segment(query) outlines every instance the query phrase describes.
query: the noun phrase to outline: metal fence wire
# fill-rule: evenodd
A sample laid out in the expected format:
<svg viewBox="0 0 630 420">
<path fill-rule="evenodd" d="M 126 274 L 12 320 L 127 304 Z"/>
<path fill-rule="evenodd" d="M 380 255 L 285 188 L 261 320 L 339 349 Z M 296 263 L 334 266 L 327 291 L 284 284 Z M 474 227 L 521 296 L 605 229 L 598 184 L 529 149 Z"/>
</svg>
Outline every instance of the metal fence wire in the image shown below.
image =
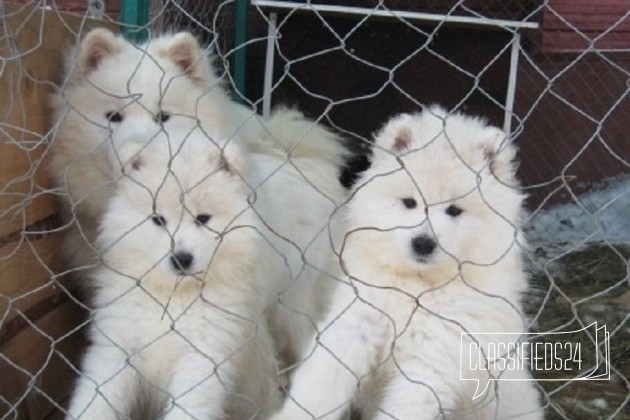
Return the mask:
<svg viewBox="0 0 630 420">
<path fill-rule="evenodd" d="M 630 102 L 630 4 L 625 0 L 347 0 L 295 1 L 249 0 L 245 14 L 235 18 L 240 1 L 150 1 L 149 45 L 134 45 L 118 37 L 121 1 L 0 1 L 0 419 L 112 418 L 159 419 L 331 418 L 373 419 L 478 418 L 630 419 Z M 528 360 L 514 376 L 496 362 Z M 498 343 L 514 346 L 499 353 Z"/>
</svg>

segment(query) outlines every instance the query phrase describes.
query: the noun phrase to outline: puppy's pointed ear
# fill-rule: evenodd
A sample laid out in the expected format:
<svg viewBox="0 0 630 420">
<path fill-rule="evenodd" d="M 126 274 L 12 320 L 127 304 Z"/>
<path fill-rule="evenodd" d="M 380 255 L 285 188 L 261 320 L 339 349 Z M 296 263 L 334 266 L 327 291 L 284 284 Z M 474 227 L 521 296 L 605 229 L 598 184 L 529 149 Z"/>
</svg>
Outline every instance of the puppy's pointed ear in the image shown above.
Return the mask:
<svg viewBox="0 0 630 420">
<path fill-rule="evenodd" d="M 112 147 L 109 150 L 109 162 L 116 174 L 127 174 L 127 175 L 140 172 L 146 165 L 145 152 L 142 144 L 135 142 L 126 142 L 116 148 Z"/>
<path fill-rule="evenodd" d="M 223 149 L 212 152 L 210 156 L 211 163 L 215 165 L 217 169 L 230 175 L 243 176 L 246 169 L 245 159 L 242 152 L 238 147 L 228 143 Z"/>
<path fill-rule="evenodd" d="M 412 141 L 412 135 L 411 130 L 407 127 L 400 127 L 395 134 L 392 142 L 390 148 L 392 151 L 400 153 L 410 150 Z"/>
<path fill-rule="evenodd" d="M 516 155 L 516 148 L 512 143 L 508 135 L 500 129 L 495 127 L 486 127 L 481 140 L 477 146 L 477 155 L 489 168 L 492 173 L 499 179 L 506 182 L 510 181 L 515 175 L 516 169 L 515 159 Z"/>
<path fill-rule="evenodd" d="M 210 83 L 210 65 L 207 57 L 201 48 L 195 37 L 190 32 L 180 32 L 171 37 L 171 38 L 159 52 L 160 55 L 170 60 L 184 73 L 196 83 L 202 85 L 206 85 Z"/>
<path fill-rule="evenodd" d="M 413 138 L 413 134 L 409 122 L 412 117 L 408 114 L 401 114 L 396 117 L 387 123 L 383 129 L 378 133 L 375 139 L 375 144 L 379 147 L 397 155 L 405 152 L 411 149 Z"/>
<path fill-rule="evenodd" d="M 80 44 L 78 56 L 78 67 L 83 73 L 88 74 L 98 68 L 102 61 L 106 58 L 114 55 L 120 51 L 124 42 L 112 32 L 104 28 L 98 28 L 89 32 Z"/>
</svg>

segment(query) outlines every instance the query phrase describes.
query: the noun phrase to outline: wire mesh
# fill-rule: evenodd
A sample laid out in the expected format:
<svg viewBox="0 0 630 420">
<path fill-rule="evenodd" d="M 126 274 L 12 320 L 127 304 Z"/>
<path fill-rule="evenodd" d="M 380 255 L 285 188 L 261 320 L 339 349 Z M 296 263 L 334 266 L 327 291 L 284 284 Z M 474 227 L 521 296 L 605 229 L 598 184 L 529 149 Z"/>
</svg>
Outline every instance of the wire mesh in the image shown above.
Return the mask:
<svg viewBox="0 0 630 420">
<path fill-rule="evenodd" d="M 2 151 L 0 203 L 0 328 L 0 419 L 64 418 L 79 382 L 92 377 L 84 370 L 91 340 L 123 349 L 124 371 L 137 373 L 135 392 L 147 403 L 121 409 L 111 389 L 127 394 L 126 385 L 114 385 L 115 371 L 93 391 L 120 415 L 151 418 L 198 418 L 196 392 L 216 404 L 214 415 L 232 418 L 266 418 L 288 401 L 300 402 L 300 369 L 315 359 L 321 388 L 308 391 L 315 398 L 339 385 L 326 380 L 327 353 L 362 386 L 354 399 L 339 402 L 345 410 L 330 418 L 425 418 L 423 414 L 399 415 L 390 409 L 387 385 L 398 381 L 426 385 L 414 395 L 393 395 L 404 408 L 429 389 L 438 403 L 437 417 L 453 415 L 444 383 L 410 370 L 384 350 L 385 375 L 350 367 L 356 360 L 343 352 L 362 343 L 327 339 L 344 325 L 345 310 L 331 315 L 329 303 L 344 293 L 327 290 L 353 284 L 347 311 L 392 293 L 411 294 L 386 284 L 365 293 L 366 274 L 343 252 L 364 230 L 375 234 L 366 244 L 394 229 L 377 224 L 345 227 L 337 218 L 378 216 L 361 193 L 385 176 L 372 174 L 387 148 L 378 144 L 380 130 L 396 115 L 418 111 L 436 103 L 449 110 L 482 116 L 494 127 L 510 127 L 508 138 L 518 149 L 516 175 L 528 197 L 522 222 L 509 219 L 512 250 L 523 257 L 529 288 L 512 306 L 523 310 L 533 342 L 553 342 L 556 333 L 570 331 L 582 344 L 582 358 L 608 374 L 596 382 L 573 374 L 531 369 L 546 419 L 628 418 L 630 380 L 628 312 L 630 308 L 630 194 L 629 149 L 630 12 L 625 2 L 432 0 L 428 2 L 360 0 L 283 3 L 252 1 L 248 9 L 247 44 L 234 46 L 234 1 L 153 1 L 149 27 L 152 35 L 190 31 L 210 56 L 216 74 L 208 85 L 179 95 L 182 108 L 158 115 L 142 101 L 152 96 L 167 101 L 161 89 L 182 79 L 163 80 L 133 98 L 134 66 L 116 98 L 131 98 L 155 119 L 180 118 L 185 129 L 161 128 L 149 135 L 150 142 L 205 139 L 212 145 L 207 170 L 191 172 L 185 167 L 204 168 L 194 149 L 140 151 L 137 161 L 115 139 L 102 123 L 89 118 L 90 104 L 99 102 L 98 95 L 80 98 L 82 109 L 72 107 L 74 83 L 66 63 L 78 60 L 76 48 L 93 27 L 117 27 L 119 2 L 62 1 L 0 1 L 0 145 Z M 289 280 L 261 305 L 256 284 L 214 296 L 196 295 L 187 305 L 202 305 L 208 312 L 192 312 L 170 304 L 180 283 L 165 292 L 142 285 L 152 275 L 126 272 L 108 259 L 109 252 L 148 226 L 160 225 L 169 234 L 169 248 L 152 261 L 184 272 L 190 261 L 174 254 L 176 241 L 190 228 L 205 224 L 192 199 L 199 190 L 214 192 L 215 184 L 236 186 L 214 194 L 236 207 L 225 226 L 207 228 L 229 248 L 231 239 L 252 244 L 259 273 L 275 263 Z M 68 185 L 52 179 L 48 163 L 67 113 L 74 113 L 100 134 L 101 144 L 114 149 L 125 174 L 78 199 L 68 192 Z M 169 318 L 168 328 L 151 336 L 139 322 L 124 329 L 145 331 L 143 344 L 131 351 L 117 344 L 99 318 L 98 295 L 91 287 L 99 276 L 109 279 L 122 274 L 132 291 L 107 303 L 112 306 L 136 293 L 160 305 L 161 321 Z M 86 204 L 98 196 L 102 212 L 112 193 L 125 205 L 123 190 L 138 198 L 149 190 L 153 207 L 107 247 Z M 297 107 L 313 120 L 295 127 L 286 145 L 271 121 L 260 117 L 265 101 Z M 165 378 L 144 374 L 143 350 L 176 352 L 175 360 L 199 358 L 196 370 L 160 370 Z M 454 177 L 447 163 L 437 162 L 428 182 L 418 180 L 414 207 L 440 208 L 432 189 Z M 314 153 L 308 142 L 322 135 L 321 126 L 341 134 L 350 156 L 332 146 L 314 167 L 300 155 Z M 241 48 L 247 48 L 245 107 L 228 99 L 233 85 L 231 58 Z M 347 190 L 322 188 L 318 176 L 343 156 L 340 180 Z M 415 293 L 416 311 L 431 321 L 452 315 L 457 326 L 468 319 L 445 308 L 433 313 Z M 169 156 L 158 176 L 144 178 L 142 156 Z M 177 196 L 175 217 L 156 212 L 162 188 Z M 324 223 L 313 229 L 292 229 L 291 218 L 309 217 L 312 209 Z M 197 281 L 202 285 L 221 259 L 221 251 L 212 250 Z M 71 105 L 63 114 L 51 112 L 50 93 L 57 92 Z M 327 286 L 304 301 L 310 277 Z M 236 257 L 222 271 L 243 270 L 248 257 Z M 397 325 L 399 315 L 371 306 L 370 310 Z M 157 48 L 146 57 L 168 76 Z M 414 175 L 400 155 L 392 171 Z M 588 329 L 595 323 L 610 333 L 606 341 Z M 232 305 L 224 296 L 252 299 L 251 305 Z M 184 48 L 167 52 L 190 66 Z M 208 337 L 230 344 L 219 350 L 206 342 Z M 193 313 L 213 327 L 196 329 Z M 444 342 L 446 334 L 427 337 L 427 343 Z M 265 213 L 265 207 L 284 206 L 277 214 Z M 308 197 L 316 197 L 319 207 L 308 209 Z M 317 254 L 332 243 L 335 253 Z M 488 293 L 477 290 L 481 307 Z M 117 220 L 111 225 L 124 232 L 124 223 Z M 428 218 L 433 234 L 440 223 Z M 365 215 L 355 208 L 364 199 Z M 148 233 L 141 239 L 158 246 Z M 398 341 L 385 337 L 394 350 Z M 433 360 L 429 352 L 419 364 Z M 497 412 L 483 418 L 504 418 Z M 448 249 L 448 239 L 436 245 Z"/>
</svg>

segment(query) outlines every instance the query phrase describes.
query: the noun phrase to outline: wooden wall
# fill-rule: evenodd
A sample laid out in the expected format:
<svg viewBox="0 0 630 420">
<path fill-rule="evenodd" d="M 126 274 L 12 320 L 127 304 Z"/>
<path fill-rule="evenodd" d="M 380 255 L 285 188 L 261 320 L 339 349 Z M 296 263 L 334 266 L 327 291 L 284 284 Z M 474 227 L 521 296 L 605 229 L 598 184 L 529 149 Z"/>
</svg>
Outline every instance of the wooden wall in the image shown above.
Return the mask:
<svg viewBox="0 0 630 420">
<path fill-rule="evenodd" d="M 49 115 L 46 104 L 48 95 L 62 76 L 64 52 L 78 39 L 78 34 L 99 23 L 75 16 L 69 16 L 28 6 L 5 4 L 3 20 L 6 32 L 0 38 L 0 194 L 0 394 L 0 418 L 37 419 L 62 417 L 59 407 L 65 404 L 70 391 L 74 374 L 72 363 L 76 362 L 82 342 L 80 333 L 69 333 L 83 322 L 85 310 L 69 297 L 57 275 L 60 269 L 60 223 L 56 198 L 49 190 L 51 186 L 42 163 L 48 145 Z"/>
<path fill-rule="evenodd" d="M 547 52 L 580 52 L 591 47 L 589 42 L 593 41 L 593 48 L 600 49 L 627 49 L 630 44 L 630 18 L 627 13 L 630 8 L 630 0 L 549 0 L 548 6 L 544 8 L 542 15 L 542 51 Z"/>
</svg>

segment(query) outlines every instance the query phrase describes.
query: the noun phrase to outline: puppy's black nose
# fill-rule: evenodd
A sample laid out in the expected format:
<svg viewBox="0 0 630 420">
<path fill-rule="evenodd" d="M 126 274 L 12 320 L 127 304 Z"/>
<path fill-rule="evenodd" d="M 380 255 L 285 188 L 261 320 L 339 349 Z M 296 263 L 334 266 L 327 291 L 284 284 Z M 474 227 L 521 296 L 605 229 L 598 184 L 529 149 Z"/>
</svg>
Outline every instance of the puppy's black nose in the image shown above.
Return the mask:
<svg viewBox="0 0 630 420">
<path fill-rule="evenodd" d="M 179 272 L 183 272 L 187 270 L 191 267 L 193 260 L 193 255 L 187 252 L 179 252 L 171 256 L 170 260 L 172 265 L 175 270 Z"/>
<path fill-rule="evenodd" d="M 424 256 L 428 255 L 432 253 L 436 247 L 436 243 L 433 238 L 425 235 L 421 235 L 412 239 L 411 245 L 414 252 L 419 255 Z"/>
</svg>

